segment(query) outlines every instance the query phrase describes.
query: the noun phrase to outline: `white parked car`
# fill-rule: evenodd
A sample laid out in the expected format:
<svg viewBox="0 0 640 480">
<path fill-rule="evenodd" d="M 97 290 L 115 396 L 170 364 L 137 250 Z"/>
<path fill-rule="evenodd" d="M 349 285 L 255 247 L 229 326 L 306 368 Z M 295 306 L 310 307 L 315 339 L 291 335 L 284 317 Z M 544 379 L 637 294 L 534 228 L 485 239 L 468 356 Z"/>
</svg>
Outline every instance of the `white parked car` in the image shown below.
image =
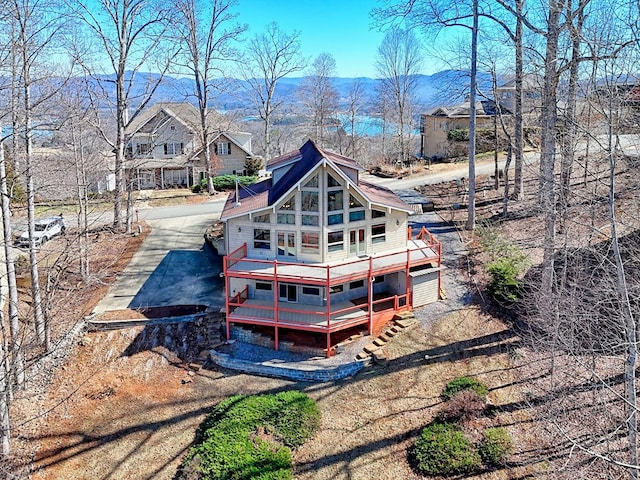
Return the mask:
<svg viewBox="0 0 640 480">
<path fill-rule="evenodd" d="M 65 232 L 66 226 L 62 215 L 50 217 L 35 221 L 34 241 L 36 246 L 40 246 L 56 236 L 60 235 Z M 15 243 L 17 247 L 28 247 L 30 243 L 29 240 L 29 232 L 26 231 L 17 238 Z"/>
</svg>

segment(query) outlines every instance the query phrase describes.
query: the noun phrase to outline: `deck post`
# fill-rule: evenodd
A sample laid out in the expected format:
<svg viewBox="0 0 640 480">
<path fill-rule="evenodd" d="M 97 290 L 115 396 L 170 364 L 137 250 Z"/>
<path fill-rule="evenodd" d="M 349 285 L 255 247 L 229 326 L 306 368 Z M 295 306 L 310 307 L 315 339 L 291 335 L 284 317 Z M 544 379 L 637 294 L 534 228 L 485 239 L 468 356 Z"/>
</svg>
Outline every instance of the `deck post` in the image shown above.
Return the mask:
<svg viewBox="0 0 640 480">
<path fill-rule="evenodd" d="M 279 349 L 278 327 L 279 307 L 279 287 L 277 275 L 277 260 L 273 260 L 274 276 L 274 320 L 275 324 L 274 326 L 275 332 L 274 336 L 275 350 L 278 351 Z"/>
<path fill-rule="evenodd" d="M 373 257 L 369 255 L 369 262 L 368 275 L 369 287 L 368 291 L 369 301 L 369 334 L 372 335 L 373 333 L 373 305 L 374 291 L 374 287 L 373 283 L 375 279 L 373 276 Z"/>
<path fill-rule="evenodd" d="M 326 272 L 325 286 L 326 308 L 325 312 L 327 324 L 327 352 L 326 354 L 327 358 L 330 357 L 330 347 L 331 349 L 330 340 L 331 314 L 331 305 L 330 278 L 330 266 L 327 264 L 325 268 Z"/>
<path fill-rule="evenodd" d="M 410 257 L 411 253 L 411 249 L 407 249 L 407 259 L 405 272 L 405 288 L 406 302 L 406 306 L 413 308 L 412 303 L 412 299 L 410 296 L 410 273 L 411 259 Z"/>
<path fill-rule="evenodd" d="M 227 256 L 223 256 L 223 273 L 225 281 L 225 316 L 226 338 L 228 340 L 230 340 L 230 336 L 229 305 L 229 279 L 227 265 L 228 264 L 227 260 Z"/>
</svg>

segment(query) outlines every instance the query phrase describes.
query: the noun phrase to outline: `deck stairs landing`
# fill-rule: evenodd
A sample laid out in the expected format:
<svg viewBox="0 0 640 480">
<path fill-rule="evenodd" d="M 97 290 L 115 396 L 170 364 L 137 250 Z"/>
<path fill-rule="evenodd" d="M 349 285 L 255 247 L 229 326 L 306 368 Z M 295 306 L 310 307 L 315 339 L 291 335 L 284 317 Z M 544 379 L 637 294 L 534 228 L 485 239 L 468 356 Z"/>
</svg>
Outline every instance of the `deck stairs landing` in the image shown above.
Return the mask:
<svg viewBox="0 0 640 480">
<path fill-rule="evenodd" d="M 371 358 L 376 364 L 383 365 L 388 365 L 388 359 L 383 349 L 384 346 L 393 338 L 405 331 L 416 326 L 418 322 L 414 314 L 410 310 L 405 312 L 401 312 L 395 315 L 393 320 L 378 336 L 374 338 L 372 342 L 366 345 L 361 352 L 356 355 L 356 359 L 362 361 Z"/>
</svg>

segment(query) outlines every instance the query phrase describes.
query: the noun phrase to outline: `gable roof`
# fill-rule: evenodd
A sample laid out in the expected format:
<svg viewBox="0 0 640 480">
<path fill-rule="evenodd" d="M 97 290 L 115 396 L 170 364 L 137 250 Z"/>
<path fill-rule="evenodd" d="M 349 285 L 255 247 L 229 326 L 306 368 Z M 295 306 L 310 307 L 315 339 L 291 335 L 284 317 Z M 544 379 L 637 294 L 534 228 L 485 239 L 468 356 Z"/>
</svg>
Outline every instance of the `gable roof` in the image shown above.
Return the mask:
<svg viewBox="0 0 640 480">
<path fill-rule="evenodd" d="M 452 118 L 461 118 L 470 116 L 470 102 L 466 101 L 458 105 L 450 107 L 443 106 L 441 107 L 437 107 L 428 114 L 430 116 L 436 116 Z M 478 101 L 476 104 L 476 114 L 480 116 L 485 115 L 493 115 L 495 112 L 495 107 L 492 101 Z"/>
<path fill-rule="evenodd" d="M 157 117 L 161 121 L 153 127 L 157 128 L 161 124 L 172 119 L 181 123 L 188 128 L 195 130 L 199 129 L 200 121 L 200 115 L 198 109 L 188 102 L 159 102 L 140 112 L 130 123 L 127 128 L 127 133 L 131 135 L 141 130 Z M 233 127 L 232 123 L 223 115 L 214 110 L 210 110 L 208 114 L 208 122 L 210 126 L 215 126 L 216 130 L 227 130 Z"/>
<path fill-rule="evenodd" d="M 209 142 L 210 145 L 218 141 L 222 137 L 223 137 L 232 143 L 247 155 L 249 156 L 253 156 L 253 154 L 250 150 L 245 147 L 245 145 L 238 140 L 238 136 L 252 135 L 244 132 L 221 132 L 216 132 L 211 135 Z M 196 157 L 202 153 L 204 149 L 204 146 L 201 146 L 192 153 L 191 158 Z"/>
<path fill-rule="evenodd" d="M 309 140 L 299 149 L 275 158 L 268 163 L 267 169 L 271 170 L 291 165 L 288 173 L 273 185 L 272 178 L 245 188 L 240 188 L 236 197 L 236 191 L 230 194 L 221 215 L 221 220 L 225 220 L 270 207 L 278 202 L 310 172 L 316 169 L 319 164 L 326 161 L 334 165 L 337 171 L 347 168 L 359 171 L 364 170 L 354 160 L 336 153 L 318 148 L 313 141 Z M 412 208 L 387 188 L 359 180 L 357 184 L 352 183 L 353 187 L 371 204 L 392 208 L 412 213 Z"/>
</svg>

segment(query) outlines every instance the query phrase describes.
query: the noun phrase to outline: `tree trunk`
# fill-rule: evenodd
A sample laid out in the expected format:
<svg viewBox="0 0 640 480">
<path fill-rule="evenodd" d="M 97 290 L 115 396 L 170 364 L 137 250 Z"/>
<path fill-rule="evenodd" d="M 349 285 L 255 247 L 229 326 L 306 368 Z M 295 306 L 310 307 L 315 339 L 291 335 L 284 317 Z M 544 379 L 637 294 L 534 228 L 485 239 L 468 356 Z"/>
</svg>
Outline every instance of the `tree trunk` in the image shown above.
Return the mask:
<svg viewBox="0 0 640 480">
<path fill-rule="evenodd" d="M 514 124 L 514 155 L 515 159 L 514 172 L 514 195 L 517 200 L 523 200 L 523 178 L 524 148 L 523 119 L 523 107 L 522 103 L 523 85 L 523 25 L 522 18 L 524 3 L 525 0 L 516 0 L 516 8 L 517 14 L 516 21 L 515 44 L 515 101 Z"/>
<path fill-rule="evenodd" d="M 557 56 L 560 27 L 561 8 L 557 1 L 551 1 L 549 8 L 549 12 L 545 61 L 544 81 L 542 97 L 542 120 L 540 166 L 539 198 L 544 220 L 544 250 L 542 267 L 541 290 L 544 294 L 542 301 L 544 305 L 542 315 L 553 315 L 552 302 L 553 294 L 556 221 L 555 160 L 556 146 L 557 92 Z"/>
<path fill-rule="evenodd" d="M 475 104 L 476 100 L 477 78 L 477 48 L 478 26 L 478 0 L 473 0 L 473 21 L 472 34 L 471 57 L 471 69 L 470 90 L 469 103 L 470 101 L 469 118 L 469 177 L 468 186 L 469 190 L 468 197 L 468 214 L 465 229 L 470 230 L 475 230 L 475 162 L 476 140 L 476 108 Z"/>
<path fill-rule="evenodd" d="M 620 301 L 626 337 L 626 356 L 624 374 L 625 391 L 627 410 L 626 414 L 627 434 L 629 453 L 629 465 L 638 466 L 638 448 L 637 443 L 638 437 L 637 400 L 636 378 L 637 356 L 637 333 L 635 319 L 627 285 L 624 264 L 621 254 L 618 240 L 616 215 L 615 210 L 615 161 L 613 147 L 612 119 L 609 121 L 609 143 L 608 147 L 609 167 L 609 218 L 612 241 L 612 251 L 615 259 L 616 271 L 616 284 L 618 296 Z M 630 478 L 638 479 L 638 470 L 632 467 L 628 469 Z"/>
<path fill-rule="evenodd" d="M 0 362 L 0 452 L 3 456 L 7 456 L 10 452 L 10 433 L 9 400 L 8 377 L 5 368 L 4 362 Z M 3 316 L 5 315 L 0 310 L 0 321 L 4 322 Z M 3 358 L 7 352 L 0 352 Z"/>
<path fill-rule="evenodd" d="M 14 257 L 13 250 L 9 247 L 9 242 L 12 236 L 10 204 L 6 178 L 6 170 L 4 150 L 4 144 L 0 142 L 0 206 L 2 210 L 5 255 L 9 300 L 8 310 L 9 314 L 9 325 L 11 341 L 12 370 L 14 379 L 18 388 L 24 384 L 25 376 L 24 372 L 25 368 L 24 359 L 22 353 L 21 337 L 18 306 L 18 292 L 16 280 Z"/>
</svg>

